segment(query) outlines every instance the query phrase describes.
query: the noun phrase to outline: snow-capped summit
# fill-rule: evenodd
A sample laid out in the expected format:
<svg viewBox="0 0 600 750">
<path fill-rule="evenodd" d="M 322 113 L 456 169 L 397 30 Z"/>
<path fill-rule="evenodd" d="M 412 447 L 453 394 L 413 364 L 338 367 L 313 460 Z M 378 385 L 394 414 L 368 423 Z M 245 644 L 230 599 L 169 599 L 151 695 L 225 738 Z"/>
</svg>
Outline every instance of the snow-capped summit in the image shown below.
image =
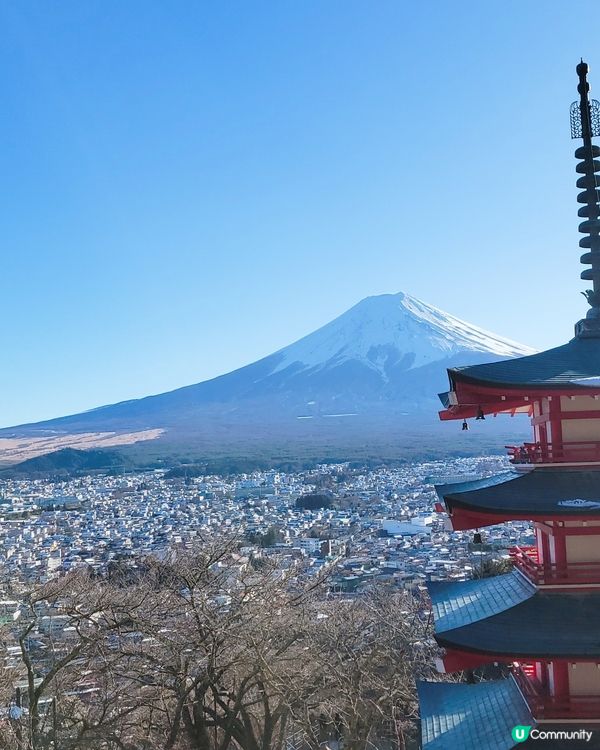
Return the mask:
<svg viewBox="0 0 600 750">
<path fill-rule="evenodd" d="M 161 441 L 224 452 L 234 443 L 257 448 L 261 440 L 271 445 L 287 445 L 302 438 L 314 449 L 313 439 L 327 440 L 331 451 L 342 441 L 349 441 L 351 430 L 361 445 L 368 431 L 390 440 L 390 435 L 413 416 L 420 423 L 428 420 L 433 426 L 439 406 L 435 395 L 447 386 L 446 368 L 532 354 L 534 350 L 481 329 L 406 294 L 402 293 L 368 297 L 318 330 L 264 358 L 220 377 L 162 394 L 102 407 L 80 414 L 0 431 L 1 437 L 40 436 L 62 437 L 78 433 L 123 433 L 142 430 L 162 431 Z"/>
<path fill-rule="evenodd" d="M 385 375 L 386 365 L 402 362 L 405 369 L 412 369 L 449 357 L 460 352 L 482 352 L 501 357 L 516 357 L 535 353 L 534 349 L 504 338 L 461 320 L 433 306 L 402 292 L 368 297 L 337 318 L 311 334 L 277 352 L 282 357 L 273 372 L 281 371 L 292 365 L 300 365 L 303 370 L 336 366 L 351 360 L 357 361 Z"/>
</svg>

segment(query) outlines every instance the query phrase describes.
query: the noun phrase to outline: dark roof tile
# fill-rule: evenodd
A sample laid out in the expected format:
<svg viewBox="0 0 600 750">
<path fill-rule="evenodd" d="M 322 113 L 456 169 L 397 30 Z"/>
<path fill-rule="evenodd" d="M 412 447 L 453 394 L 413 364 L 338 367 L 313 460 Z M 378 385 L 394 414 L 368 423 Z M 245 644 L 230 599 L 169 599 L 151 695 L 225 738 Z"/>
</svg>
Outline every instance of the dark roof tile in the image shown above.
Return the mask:
<svg viewBox="0 0 600 750">
<path fill-rule="evenodd" d="M 537 590 L 533 595 L 527 596 L 508 607 L 477 620 L 466 604 L 461 610 L 461 587 L 472 598 L 487 599 L 494 590 L 491 604 L 485 606 L 491 610 L 498 609 L 498 600 L 503 584 L 492 590 L 488 582 L 494 578 L 449 584 L 445 590 L 434 591 L 434 609 L 442 612 L 441 627 L 436 623 L 436 640 L 444 647 L 477 652 L 484 654 L 505 655 L 509 658 L 600 658 L 600 630 L 592 625 L 600 620 L 600 593 L 594 592 L 581 593 L 547 592 Z M 451 610 L 453 601 L 457 603 L 453 618 L 446 618 L 445 612 Z M 510 597 L 514 600 L 518 599 L 518 591 L 513 587 Z M 515 573 L 497 577 L 504 578 L 519 574 Z M 455 623 L 455 627 L 447 627 Z"/>
<path fill-rule="evenodd" d="M 465 483 L 436 486 L 438 496 L 452 507 L 465 508 L 498 515 L 523 514 L 531 513 L 531 517 L 541 515 L 563 515 L 567 516 L 600 515 L 600 470 L 563 470 L 551 468 L 538 469 L 522 474 L 508 472 L 485 479 Z"/>
<path fill-rule="evenodd" d="M 534 721 L 528 707 L 512 679 L 468 684 L 421 682 L 417 684 L 420 704 L 422 741 L 423 750 L 510 750 L 514 745 L 511 733 L 515 725 L 533 725 Z"/>
<path fill-rule="evenodd" d="M 528 356 L 459 368 L 453 368 L 448 371 L 450 378 L 456 377 L 458 379 L 511 387 L 520 387 L 530 385 L 547 385 L 551 387 L 565 386 L 581 379 L 600 377 L 600 338 L 576 338 L 565 344 L 558 347 Z"/>
<path fill-rule="evenodd" d="M 436 633 L 440 633 L 484 619 L 514 606 L 533 596 L 536 592 L 536 587 L 516 571 L 506 574 L 482 579 L 459 582 L 428 582 L 427 587 L 432 603 L 435 622 Z"/>
</svg>

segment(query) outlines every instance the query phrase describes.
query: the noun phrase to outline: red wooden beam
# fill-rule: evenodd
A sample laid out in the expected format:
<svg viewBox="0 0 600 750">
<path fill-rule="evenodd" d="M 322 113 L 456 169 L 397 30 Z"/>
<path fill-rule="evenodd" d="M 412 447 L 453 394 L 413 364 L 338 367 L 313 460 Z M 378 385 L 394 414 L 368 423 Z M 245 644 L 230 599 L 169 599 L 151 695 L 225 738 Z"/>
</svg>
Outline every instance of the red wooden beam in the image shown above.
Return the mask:
<svg viewBox="0 0 600 750">
<path fill-rule="evenodd" d="M 454 530 L 469 530 L 514 520 L 524 520 L 529 521 L 541 519 L 545 521 L 565 521 L 565 515 L 556 516 L 545 513 L 534 513 L 526 510 L 522 512 L 490 513 L 454 506 L 446 500 L 446 506 L 449 511 L 449 516 Z M 577 515 L 576 519 L 571 516 L 566 520 L 575 520 L 583 521 L 598 520 L 598 516 L 584 515 Z M 579 527 L 593 530 L 578 532 L 582 534 L 600 534 L 600 527 Z"/>
</svg>

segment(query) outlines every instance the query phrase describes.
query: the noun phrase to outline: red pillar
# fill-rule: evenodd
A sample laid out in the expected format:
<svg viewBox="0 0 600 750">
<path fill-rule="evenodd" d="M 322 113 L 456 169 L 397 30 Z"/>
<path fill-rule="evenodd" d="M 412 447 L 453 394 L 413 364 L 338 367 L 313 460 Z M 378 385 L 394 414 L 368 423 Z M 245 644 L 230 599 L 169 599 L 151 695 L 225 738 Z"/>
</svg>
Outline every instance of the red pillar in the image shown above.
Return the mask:
<svg viewBox="0 0 600 750">
<path fill-rule="evenodd" d="M 566 534 L 565 527 L 559 524 L 562 522 L 558 522 L 553 525 L 553 534 L 555 554 L 554 555 L 554 561 L 559 571 L 564 571 L 567 565 L 566 542 Z"/>
<path fill-rule="evenodd" d="M 560 453 L 562 446 L 563 439 L 562 432 L 562 424 L 561 417 L 562 415 L 560 403 L 560 396 L 554 396 L 549 403 L 549 409 L 551 429 L 551 440 L 554 451 L 554 457 L 551 453 L 551 457 L 556 458 Z"/>
<path fill-rule="evenodd" d="M 568 664 L 565 660 L 552 661 L 554 692 L 555 696 L 560 697 L 567 696 L 569 692 Z"/>
</svg>

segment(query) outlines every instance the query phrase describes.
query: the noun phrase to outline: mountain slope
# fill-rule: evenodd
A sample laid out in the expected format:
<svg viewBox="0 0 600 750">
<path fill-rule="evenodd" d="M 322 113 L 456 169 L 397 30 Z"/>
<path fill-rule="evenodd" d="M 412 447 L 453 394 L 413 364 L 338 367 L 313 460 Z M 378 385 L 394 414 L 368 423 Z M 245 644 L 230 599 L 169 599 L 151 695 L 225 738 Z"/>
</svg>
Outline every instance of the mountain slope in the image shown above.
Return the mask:
<svg viewBox="0 0 600 750">
<path fill-rule="evenodd" d="M 235 441 L 241 435 L 311 434 L 308 425 L 298 426 L 299 422 L 345 421 L 343 425 L 368 423 L 373 429 L 398 417 L 426 415 L 433 420 L 438 406 L 435 394 L 446 386 L 445 368 L 529 354 L 534 350 L 485 331 L 403 293 L 367 298 L 315 332 L 261 360 L 211 380 L 166 393 L 103 407 L 84 413 L 0 431 L 2 437 L 76 433 L 109 430 L 118 432 L 154 428 L 164 429 L 169 439 L 182 439 L 201 433 L 206 441 L 213 438 L 216 443 Z"/>
</svg>

